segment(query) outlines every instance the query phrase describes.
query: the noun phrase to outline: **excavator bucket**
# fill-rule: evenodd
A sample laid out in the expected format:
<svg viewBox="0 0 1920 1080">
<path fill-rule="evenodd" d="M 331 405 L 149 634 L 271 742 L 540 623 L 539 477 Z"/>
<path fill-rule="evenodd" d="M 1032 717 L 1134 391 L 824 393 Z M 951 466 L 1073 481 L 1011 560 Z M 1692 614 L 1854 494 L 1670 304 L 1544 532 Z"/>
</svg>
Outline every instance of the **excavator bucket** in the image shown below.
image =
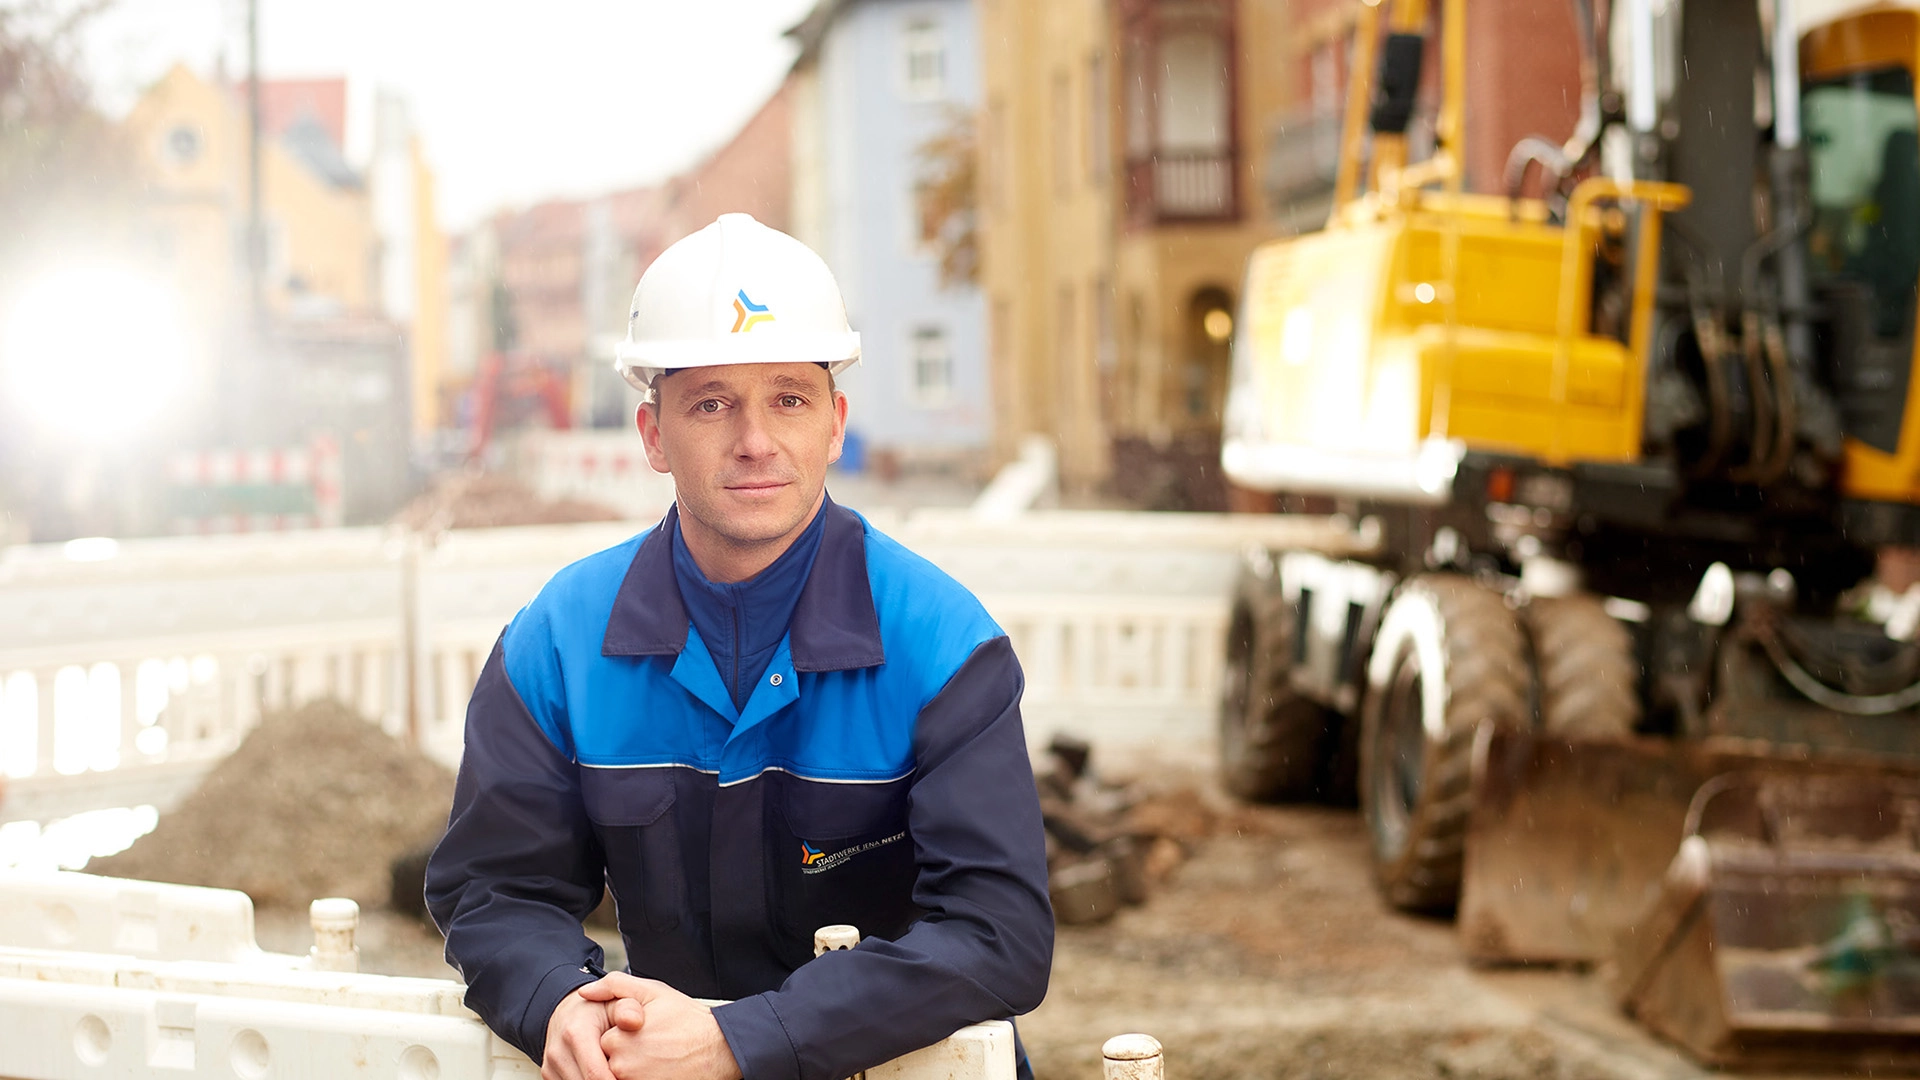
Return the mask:
<svg viewBox="0 0 1920 1080">
<path fill-rule="evenodd" d="M 1684 837 L 1649 908 L 1621 933 L 1616 974 L 1622 1002 L 1644 1024 L 1713 1066 L 1775 1070 L 1843 1068 L 1873 1072 L 1920 1072 L 1920 785 L 1910 780 L 1854 776 L 1794 777 L 1772 773 L 1716 776 L 1697 793 L 1683 827 Z"/>
<path fill-rule="evenodd" d="M 1570 740 L 1483 727 L 1474 750 L 1471 808 L 1465 845 L 1458 922 L 1466 952 L 1475 963 L 1597 963 L 1612 958 L 1618 941 L 1652 905 L 1684 836 L 1693 798 L 1712 778 L 1729 773 L 1776 776 L 1785 780 L 1838 776 L 1861 782 L 1920 775 L 1920 766 L 1863 760 L 1845 765 L 1778 750 L 1754 740 L 1637 738 L 1622 740 Z"/>
<path fill-rule="evenodd" d="M 1477 963 L 1592 963 L 1609 956 L 1619 932 L 1649 904 L 1680 842 L 1690 799 L 1714 772 L 1690 746 L 1666 740 L 1571 741 L 1483 727 L 1473 756 L 1473 799 L 1465 846 L 1458 924 L 1467 955 Z"/>
</svg>

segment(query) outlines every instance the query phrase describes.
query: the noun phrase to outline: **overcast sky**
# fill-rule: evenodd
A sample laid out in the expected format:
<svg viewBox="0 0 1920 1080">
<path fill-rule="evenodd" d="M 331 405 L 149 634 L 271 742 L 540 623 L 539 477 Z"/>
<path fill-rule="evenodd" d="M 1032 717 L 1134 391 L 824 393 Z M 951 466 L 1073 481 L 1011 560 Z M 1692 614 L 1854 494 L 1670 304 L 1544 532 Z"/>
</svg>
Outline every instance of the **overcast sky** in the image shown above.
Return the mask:
<svg viewBox="0 0 1920 1080">
<path fill-rule="evenodd" d="M 552 195 L 583 194 L 660 180 L 694 163 L 725 140 L 779 84 L 795 52 L 780 33 L 803 16 L 814 0 L 260 0 L 261 65 L 265 77 L 347 76 L 353 101 L 349 140 L 362 143 L 374 88 L 396 89 L 409 100 L 438 180 L 442 220 L 457 229 L 501 206 L 524 205 Z M 222 55 L 233 78 L 244 74 L 246 0 L 120 0 L 84 39 L 84 62 L 108 110 L 119 112 L 176 61 L 211 74 Z"/>
</svg>

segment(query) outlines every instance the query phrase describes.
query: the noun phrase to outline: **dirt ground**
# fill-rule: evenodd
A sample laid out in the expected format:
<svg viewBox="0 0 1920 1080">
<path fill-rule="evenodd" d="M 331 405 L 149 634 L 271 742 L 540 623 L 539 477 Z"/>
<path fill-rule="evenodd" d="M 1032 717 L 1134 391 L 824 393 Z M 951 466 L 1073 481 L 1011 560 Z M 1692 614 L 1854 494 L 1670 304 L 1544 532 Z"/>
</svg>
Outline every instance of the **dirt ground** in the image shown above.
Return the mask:
<svg viewBox="0 0 1920 1080">
<path fill-rule="evenodd" d="M 1099 1045 L 1109 1035 L 1140 1030 L 1161 1039 L 1174 1080 L 1273 1078 L 1277 1080 L 1536 1080 L 1678 1080 L 1701 1072 L 1615 1015 L 1595 977 L 1573 972 L 1480 973 L 1467 967 L 1450 924 L 1393 913 L 1378 900 L 1369 882 L 1362 825 L 1354 812 L 1319 808 L 1248 808 L 1209 798 L 1219 816 L 1210 836 L 1148 903 L 1102 926 L 1061 928 L 1049 998 L 1020 1026 L 1039 1074 L 1049 1080 L 1089 1080 L 1100 1075 Z"/>
<path fill-rule="evenodd" d="M 1090 1080 L 1100 1075 L 1100 1045 L 1113 1034 L 1141 1030 L 1163 1041 L 1170 1080 L 1695 1080 L 1705 1074 L 1616 1015 L 1596 977 L 1568 971 L 1479 972 L 1465 965 L 1450 924 L 1391 913 L 1377 900 L 1368 881 L 1362 827 L 1353 812 L 1318 808 L 1244 808 L 1215 795 L 1185 792 L 1155 801 L 1150 811 L 1170 832 L 1191 837 L 1192 856 L 1162 882 L 1150 902 L 1100 926 L 1060 929 L 1050 997 L 1019 1025 L 1041 1080 Z M 384 911 L 369 910 L 362 925 L 363 971 L 451 978 L 432 929 Z M 277 951 L 304 952 L 312 940 L 303 912 L 272 907 L 259 912 L 261 945 Z"/>
</svg>

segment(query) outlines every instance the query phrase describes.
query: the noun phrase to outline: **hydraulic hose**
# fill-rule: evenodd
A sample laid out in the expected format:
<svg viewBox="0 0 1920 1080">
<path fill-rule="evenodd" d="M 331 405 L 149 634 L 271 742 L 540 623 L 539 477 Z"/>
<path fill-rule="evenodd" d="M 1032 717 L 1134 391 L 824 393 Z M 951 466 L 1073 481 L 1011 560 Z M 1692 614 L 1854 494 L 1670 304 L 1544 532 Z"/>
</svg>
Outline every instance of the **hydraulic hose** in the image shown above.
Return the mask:
<svg viewBox="0 0 1920 1080">
<path fill-rule="evenodd" d="M 1796 446 L 1799 415 L 1796 379 L 1792 360 L 1780 322 L 1776 319 L 1767 321 L 1765 329 L 1765 345 L 1770 366 L 1773 372 L 1777 415 L 1777 428 L 1773 455 L 1761 468 L 1760 484 L 1772 484 L 1784 476 L 1791 463 Z"/>
<path fill-rule="evenodd" d="M 1809 228 L 1812 217 L 1791 212 L 1798 195 L 1787 191 L 1787 203 L 1779 206 L 1775 225 L 1741 253 L 1742 344 L 1755 390 L 1754 436 L 1748 464 L 1733 472 L 1733 479 L 1765 485 L 1777 481 L 1787 470 L 1795 446 L 1799 411 L 1795 388 L 1797 373 L 1786 333 L 1781 330 L 1777 316 L 1762 319 L 1758 304 L 1761 267 L 1769 260 L 1775 260 L 1783 274 L 1800 238 Z M 1761 404 L 1761 382 L 1767 382 L 1768 404 Z"/>
<path fill-rule="evenodd" d="M 1730 407 L 1731 399 L 1725 367 L 1726 360 L 1723 336 L 1712 313 L 1696 307 L 1693 316 L 1696 345 L 1701 351 L 1703 370 L 1708 392 L 1708 445 L 1705 453 L 1691 471 L 1696 476 L 1705 476 L 1717 470 L 1728 452 L 1732 438 Z"/>
<path fill-rule="evenodd" d="M 1920 658 L 1909 648 L 1883 662 L 1862 664 L 1860 658 L 1831 653 L 1822 658 L 1819 644 L 1795 628 L 1780 610 L 1765 605 L 1744 609 L 1740 636 L 1757 642 L 1781 676 L 1803 696 L 1821 707 L 1857 716 L 1879 716 L 1920 707 L 1920 682 L 1911 681 L 1920 670 Z M 1840 668 L 1842 679 L 1851 673 L 1856 689 L 1871 690 L 1887 687 L 1883 692 L 1855 693 L 1833 687 L 1826 680 L 1808 670 L 1808 662 L 1817 667 Z"/>
<path fill-rule="evenodd" d="M 1855 695 L 1831 688 L 1799 664 L 1790 654 L 1781 641 L 1779 634 L 1764 627 L 1756 636 L 1769 658 L 1783 677 L 1806 698 L 1819 706 L 1852 715 L 1871 716 L 1885 715 L 1910 709 L 1920 706 L 1920 682 L 1910 684 L 1891 693 L 1872 695 Z"/>
<path fill-rule="evenodd" d="M 1573 131 L 1564 143 L 1557 144 L 1545 136 L 1531 135 L 1521 140 L 1510 153 L 1504 172 L 1504 178 L 1509 199 L 1517 201 L 1520 197 L 1530 166 L 1537 163 L 1542 169 L 1544 195 L 1558 191 L 1566 179 L 1584 163 L 1598 140 L 1602 124 L 1596 32 L 1592 0 L 1568 0 L 1579 46 L 1580 112 Z"/>
<path fill-rule="evenodd" d="M 1742 313 L 1740 346 L 1747 373 L 1750 396 L 1753 402 L 1751 439 L 1746 463 L 1729 471 L 1731 478 L 1743 482 L 1759 482 L 1764 469 L 1764 464 L 1773 454 L 1773 423 L 1776 398 L 1769 385 L 1766 362 L 1763 353 L 1761 321 L 1758 311 L 1749 303 Z"/>
</svg>

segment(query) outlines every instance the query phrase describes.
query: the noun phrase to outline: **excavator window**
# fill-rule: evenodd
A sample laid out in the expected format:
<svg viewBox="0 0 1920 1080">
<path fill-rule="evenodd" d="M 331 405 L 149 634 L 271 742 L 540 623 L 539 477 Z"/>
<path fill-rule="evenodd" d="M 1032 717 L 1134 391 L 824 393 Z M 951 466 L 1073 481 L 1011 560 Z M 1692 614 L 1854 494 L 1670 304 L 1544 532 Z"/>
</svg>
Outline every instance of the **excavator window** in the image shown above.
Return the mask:
<svg viewBox="0 0 1920 1080">
<path fill-rule="evenodd" d="M 1808 135 L 1815 223 L 1809 239 L 1816 273 L 1823 277 L 1842 277 L 1861 282 L 1873 290 L 1875 335 L 1884 339 L 1904 339 L 1908 335 L 1914 311 L 1916 279 L 1920 277 L 1920 137 L 1917 133 L 1913 78 L 1903 67 L 1847 76 L 1807 87 L 1802 106 Z"/>
<path fill-rule="evenodd" d="M 1920 280 L 1920 141 L 1912 75 L 1905 67 L 1891 67 L 1809 83 L 1803 93 L 1803 115 L 1809 158 L 1813 222 L 1808 241 L 1815 287 L 1830 314 L 1833 376 L 1846 433 L 1890 454 L 1898 445 L 1912 363 L 1917 284 Z"/>
</svg>

